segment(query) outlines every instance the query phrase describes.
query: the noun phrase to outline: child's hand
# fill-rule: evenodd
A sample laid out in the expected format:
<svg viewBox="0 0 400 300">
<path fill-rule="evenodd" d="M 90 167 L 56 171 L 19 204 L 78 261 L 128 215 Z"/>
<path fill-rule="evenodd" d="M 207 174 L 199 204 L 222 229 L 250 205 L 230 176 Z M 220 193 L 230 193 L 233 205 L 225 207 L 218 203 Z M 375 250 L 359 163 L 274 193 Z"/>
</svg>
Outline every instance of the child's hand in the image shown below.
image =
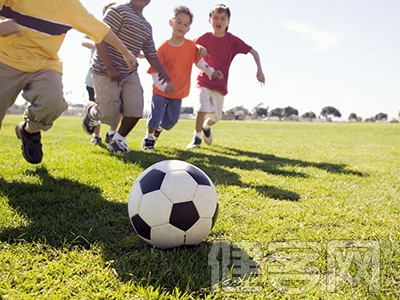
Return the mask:
<svg viewBox="0 0 400 300">
<path fill-rule="evenodd" d="M 205 57 L 209 56 L 208 53 L 207 49 L 201 45 L 196 45 L 198 50 L 198 53 L 200 57 Z"/>
<path fill-rule="evenodd" d="M 165 93 L 167 94 L 171 94 L 176 92 L 176 87 L 174 85 L 170 84 L 169 83 L 165 89 Z"/>
<path fill-rule="evenodd" d="M 162 83 L 163 85 L 165 82 L 170 83 L 171 81 L 171 79 L 170 78 L 164 69 L 162 69 L 162 70 L 158 72 L 159 79 Z"/>
<path fill-rule="evenodd" d="M 128 53 L 124 55 L 123 56 L 124 59 L 126 63 L 129 68 L 130 69 L 131 69 L 137 65 L 137 59 L 129 50 Z"/>
<path fill-rule="evenodd" d="M 266 84 L 265 83 L 265 77 L 262 71 L 257 71 L 257 76 L 256 74 L 257 79 L 261 84 L 262 85 Z"/>
<path fill-rule="evenodd" d="M 18 34 L 16 35 L 21 36 L 21 33 L 18 24 L 12 19 L 6 19 L 8 20 L 0 21 L 0 35 L 4 37 L 6 37 L 13 34 Z"/>
<path fill-rule="evenodd" d="M 108 67 L 107 70 L 108 78 L 109 76 L 111 80 L 114 81 L 120 82 L 122 79 L 121 75 L 117 68 L 116 69 L 113 65 L 113 67 Z"/>
<path fill-rule="evenodd" d="M 216 70 L 216 72 L 215 70 L 211 76 L 211 79 L 216 78 L 219 80 L 223 79 L 224 77 L 223 73 L 219 70 Z"/>
</svg>

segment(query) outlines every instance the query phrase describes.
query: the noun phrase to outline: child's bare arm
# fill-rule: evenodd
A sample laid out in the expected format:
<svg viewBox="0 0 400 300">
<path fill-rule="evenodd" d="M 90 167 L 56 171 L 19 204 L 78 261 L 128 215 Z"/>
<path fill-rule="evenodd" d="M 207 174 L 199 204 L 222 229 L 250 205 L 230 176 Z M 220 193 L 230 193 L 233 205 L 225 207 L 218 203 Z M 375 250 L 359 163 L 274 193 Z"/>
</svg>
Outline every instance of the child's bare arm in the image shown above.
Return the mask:
<svg viewBox="0 0 400 300">
<path fill-rule="evenodd" d="M 252 55 L 256 63 L 257 67 L 257 72 L 256 76 L 258 81 L 262 84 L 265 84 L 265 77 L 262 70 L 260 58 L 258 53 L 256 50 L 252 49 L 250 52 Z"/>
<path fill-rule="evenodd" d="M 96 44 L 97 52 L 106 68 L 108 76 L 113 80 L 118 82 L 122 79 L 120 74 L 113 64 L 108 51 L 108 45 L 105 41 L 100 42 L 102 43 Z"/>
<path fill-rule="evenodd" d="M 111 29 L 103 39 L 103 41 L 111 45 L 115 48 L 122 54 L 124 59 L 128 66 L 128 67 L 132 69 L 137 64 L 137 60 L 135 56 L 131 53 L 121 41 L 112 31 Z"/>
<path fill-rule="evenodd" d="M 149 63 L 158 73 L 159 80 L 163 83 L 170 83 L 171 81 L 171 80 L 163 66 L 158 58 L 158 57 L 154 58 L 147 59 Z"/>
</svg>

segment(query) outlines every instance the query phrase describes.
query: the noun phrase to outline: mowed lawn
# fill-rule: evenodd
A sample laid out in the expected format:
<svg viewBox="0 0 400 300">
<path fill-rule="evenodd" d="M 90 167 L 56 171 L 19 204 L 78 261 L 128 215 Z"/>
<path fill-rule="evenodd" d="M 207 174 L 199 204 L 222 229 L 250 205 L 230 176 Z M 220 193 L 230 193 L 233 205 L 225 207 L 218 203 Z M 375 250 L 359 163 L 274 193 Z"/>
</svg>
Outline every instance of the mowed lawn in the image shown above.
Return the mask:
<svg viewBox="0 0 400 300">
<path fill-rule="evenodd" d="M 91 146 L 81 126 L 81 118 L 63 117 L 56 121 L 52 129 L 42 133 L 44 156 L 42 164 L 32 165 L 24 161 L 14 129 L 22 117 L 7 115 L 0 131 L 0 294 L 4 299 L 399 299 L 400 292 L 400 124 L 263 122 L 259 121 L 222 121 L 212 128 L 214 137 L 213 145 L 190 151 L 184 150 L 192 137 L 194 121 L 182 120 L 169 132 L 163 132 L 156 144 L 157 152 L 143 152 L 140 145 L 146 129 L 146 120 L 141 120 L 127 139 L 132 152 L 126 155 L 110 155 L 105 146 Z M 178 159 L 197 165 L 213 180 L 219 196 L 220 208 L 217 221 L 208 238 L 197 247 L 158 251 L 136 236 L 128 218 L 127 203 L 131 186 L 140 173 L 155 162 L 168 159 Z M 103 124 L 103 138 L 108 128 Z"/>
</svg>

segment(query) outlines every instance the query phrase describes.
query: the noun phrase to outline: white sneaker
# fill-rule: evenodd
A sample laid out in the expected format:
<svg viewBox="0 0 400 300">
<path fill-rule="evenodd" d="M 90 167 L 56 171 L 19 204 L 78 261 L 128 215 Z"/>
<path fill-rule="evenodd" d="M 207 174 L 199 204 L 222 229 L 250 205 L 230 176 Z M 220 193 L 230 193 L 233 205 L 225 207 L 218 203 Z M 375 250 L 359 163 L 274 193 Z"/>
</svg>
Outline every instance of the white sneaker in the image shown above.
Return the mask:
<svg viewBox="0 0 400 300">
<path fill-rule="evenodd" d="M 200 148 L 201 142 L 201 138 L 195 137 L 194 137 L 191 142 L 187 145 L 186 149 L 191 149 Z"/>
<path fill-rule="evenodd" d="M 213 138 L 212 135 L 210 127 L 209 129 L 204 129 L 204 128 L 202 129 L 203 133 L 203 138 L 204 142 L 208 145 L 211 145 L 212 143 Z"/>
<path fill-rule="evenodd" d="M 113 140 L 107 145 L 107 149 L 113 154 L 120 153 L 126 154 L 124 153 L 129 153 L 131 150 L 127 145 L 125 141 L 119 140 Z"/>
</svg>

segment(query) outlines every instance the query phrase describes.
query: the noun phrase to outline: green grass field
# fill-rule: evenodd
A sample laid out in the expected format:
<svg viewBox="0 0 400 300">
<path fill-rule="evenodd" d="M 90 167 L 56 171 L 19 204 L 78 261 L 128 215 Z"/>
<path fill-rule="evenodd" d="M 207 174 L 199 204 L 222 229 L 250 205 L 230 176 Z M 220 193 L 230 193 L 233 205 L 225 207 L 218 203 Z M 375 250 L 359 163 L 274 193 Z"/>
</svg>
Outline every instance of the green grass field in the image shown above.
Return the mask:
<svg viewBox="0 0 400 300">
<path fill-rule="evenodd" d="M 44 159 L 40 165 L 31 165 L 24 160 L 14 130 L 21 117 L 8 115 L 5 119 L 0 134 L 0 295 L 5 299 L 399 299 L 400 292 L 400 125 L 367 123 L 299 123 L 247 121 L 243 122 L 222 121 L 213 127 L 214 144 L 194 151 L 184 150 L 193 133 L 193 121 L 181 120 L 173 130 L 163 133 L 156 145 L 158 151 L 150 153 L 141 151 L 140 144 L 146 128 L 146 121 L 142 119 L 127 139 L 132 151 L 126 155 L 110 155 L 106 148 L 89 145 L 90 137 L 83 132 L 80 118 L 61 117 L 50 131 L 42 133 Z M 208 174 L 216 186 L 220 201 L 220 210 L 216 224 L 207 239 L 196 247 L 164 251 L 152 248 L 135 235 L 127 213 L 127 201 L 132 184 L 142 171 L 154 163 L 167 159 L 180 159 L 196 165 Z M 103 138 L 107 128 L 102 126 Z"/>
</svg>

